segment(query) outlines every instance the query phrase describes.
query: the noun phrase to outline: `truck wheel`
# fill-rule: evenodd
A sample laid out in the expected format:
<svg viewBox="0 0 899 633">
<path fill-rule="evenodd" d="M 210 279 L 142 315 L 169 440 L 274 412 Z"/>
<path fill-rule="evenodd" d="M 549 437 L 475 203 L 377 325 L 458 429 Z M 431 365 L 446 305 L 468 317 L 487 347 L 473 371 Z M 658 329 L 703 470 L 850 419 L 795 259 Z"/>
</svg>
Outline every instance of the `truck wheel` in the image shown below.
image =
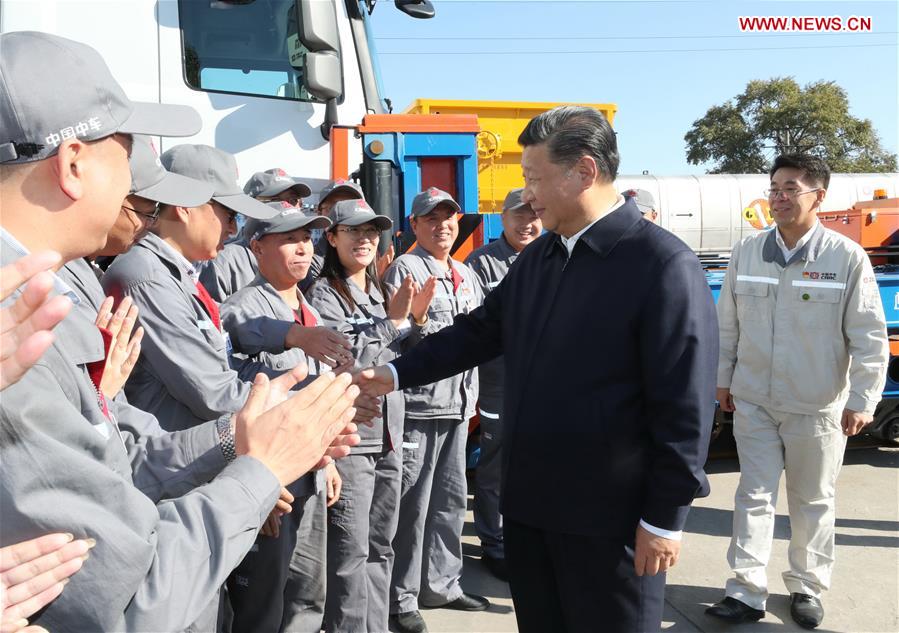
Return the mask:
<svg viewBox="0 0 899 633">
<path fill-rule="evenodd" d="M 895 445 L 899 445 L 899 417 L 894 417 L 884 424 L 881 431 L 881 437 L 885 440 Z"/>
</svg>

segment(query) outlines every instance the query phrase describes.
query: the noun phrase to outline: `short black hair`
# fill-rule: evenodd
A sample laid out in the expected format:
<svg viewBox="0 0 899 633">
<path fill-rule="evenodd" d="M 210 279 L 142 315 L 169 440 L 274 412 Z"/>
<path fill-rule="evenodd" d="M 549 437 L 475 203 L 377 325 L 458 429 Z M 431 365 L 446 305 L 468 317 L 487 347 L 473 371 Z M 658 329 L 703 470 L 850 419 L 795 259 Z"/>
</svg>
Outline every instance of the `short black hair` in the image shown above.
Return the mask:
<svg viewBox="0 0 899 633">
<path fill-rule="evenodd" d="M 795 153 L 797 154 L 783 154 L 776 157 L 769 171 L 769 178 L 773 178 L 774 174 L 781 168 L 791 168 L 799 170 L 803 172 L 803 178 L 816 186 L 825 189 L 829 186 L 831 171 L 828 165 L 821 159 L 813 155 Z"/>
<path fill-rule="evenodd" d="M 604 181 L 613 182 L 617 176 L 620 161 L 616 136 L 605 116 L 595 109 L 583 106 L 558 106 L 531 119 L 518 139 L 518 143 L 524 147 L 546 143 L 551 160 L 555 163 L 570 166 L 584 156 L 593 157 Z"/>
</svg>

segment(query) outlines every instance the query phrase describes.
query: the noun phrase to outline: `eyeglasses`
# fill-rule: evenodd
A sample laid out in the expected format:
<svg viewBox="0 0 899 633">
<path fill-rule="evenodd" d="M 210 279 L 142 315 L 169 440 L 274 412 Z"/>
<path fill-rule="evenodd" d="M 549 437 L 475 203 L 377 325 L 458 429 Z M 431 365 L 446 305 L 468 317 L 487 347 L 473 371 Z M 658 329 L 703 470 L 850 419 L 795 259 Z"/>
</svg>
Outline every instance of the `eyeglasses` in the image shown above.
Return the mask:
<svg viewBox="0 0 899 633">
<path fill-rule="evenodd" d="M 373 240 L 380 236 L 381 231 L 379 229 L 372 227 L 350 227 L 346 228 L 338 229 L 337 230 L 346 234 L 351 238 L 355 240 L 358 240 L 364 237 L 370 240 Z"/>
<path fill-rule="evenodd" d="M 765 193 L 769 199 L 777 199 L 783 197 L 790 200 L 794 199 L 800 195 L 815 192 L 820 190 L 820 187 L 808 190 L 790 189 L 769 189 L 765 190 Z"/>
<path fill-rule="evenodd" d="M 120 208 L 130 211 L 143 219 L 151 226 L 155 224 L 160 216 L 161 206 L 158 202 L 154 207 L 154 208 L 152 213 L 141 212 L 131 207 L 122 204 Z"/>
</svg>

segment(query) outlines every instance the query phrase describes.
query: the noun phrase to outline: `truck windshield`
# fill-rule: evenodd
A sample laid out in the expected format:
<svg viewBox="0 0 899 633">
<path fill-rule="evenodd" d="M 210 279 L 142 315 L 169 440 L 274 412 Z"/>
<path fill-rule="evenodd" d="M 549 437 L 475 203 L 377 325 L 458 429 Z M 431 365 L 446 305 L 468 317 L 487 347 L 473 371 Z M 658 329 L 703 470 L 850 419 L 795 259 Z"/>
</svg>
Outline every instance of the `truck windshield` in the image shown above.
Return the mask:
<svg viewBox="0 0 899 633">
<path fill-rule="evenodd" d="M 304 101 L 316 101 L 303 87 L 302 70 L 290 64 L 287 47 L 291 32 L 295 32 L 294 0 L 256 0 L 252 2 L 229 0 L 179 0 L 179 18 L 182 36 L 182 59 L 185 82 L 192 88 L 205 91 L 245 94 Z"/>
</svg>

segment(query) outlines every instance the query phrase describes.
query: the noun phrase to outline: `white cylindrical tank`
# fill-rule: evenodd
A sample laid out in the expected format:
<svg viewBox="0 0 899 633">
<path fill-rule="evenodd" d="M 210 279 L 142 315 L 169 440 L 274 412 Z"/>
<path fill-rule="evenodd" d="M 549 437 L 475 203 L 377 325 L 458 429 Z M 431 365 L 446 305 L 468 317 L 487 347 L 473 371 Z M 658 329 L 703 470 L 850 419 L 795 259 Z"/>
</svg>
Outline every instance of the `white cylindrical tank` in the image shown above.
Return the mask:
<svg viewBox="0 0 899 633">
<path fill-rule="evenodd" d="M 758 231 L 745 220 L 743 210 L 755 203 L 768 203 L 764 191 L 769 187 L 769 177 L 765 174 L 722 174 L 718 175 L 680 176 L 624 175 L 616 180 L 617 190 L 642 189 L 650 192 L 656 201 L 660 225 L 676 234 L 695 250 L 702 253 L 730 252 L 733 244 L 743 237 Z M 823 213 L 849 209 L 856 201 L 873 199 L 875 189 L 884 189 L 888 198 L 899 196 L 899 174 L 895 173 L 878 174 L 833 174 L 822 208 Z"/>
</svg>

